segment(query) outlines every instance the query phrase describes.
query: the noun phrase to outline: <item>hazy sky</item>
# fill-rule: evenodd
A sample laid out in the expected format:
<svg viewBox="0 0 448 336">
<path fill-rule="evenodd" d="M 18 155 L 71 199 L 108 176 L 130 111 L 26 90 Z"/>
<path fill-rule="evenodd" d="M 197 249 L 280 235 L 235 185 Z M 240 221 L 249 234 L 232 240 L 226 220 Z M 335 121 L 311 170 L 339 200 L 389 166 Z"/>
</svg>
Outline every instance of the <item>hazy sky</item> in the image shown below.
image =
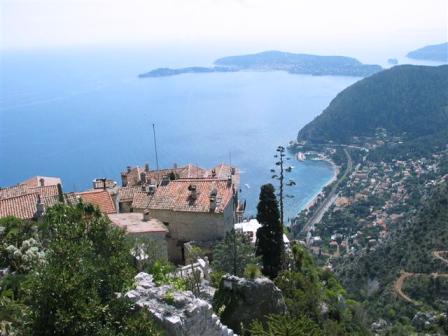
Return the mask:
<svg viewBox="0 0 448 336">
<path fill-rule="evenodd" d="M 402 45 L 410 48 L 432 43 L 439 43 L 447 40 L 448 10 L 448 0 L 254 0 L 0 0 L 0 16 L 1 24 L 0 47 L 4 49 L 36 47 L 136 43 L 156 44 L 161 43 L 229 43 L 274 48 L 312 49 L 317 45 L 324 45 L 327 50 L 336 50 L 338 45 L 351 45 L 360 48 L 375 45 Z"/>
</svg>

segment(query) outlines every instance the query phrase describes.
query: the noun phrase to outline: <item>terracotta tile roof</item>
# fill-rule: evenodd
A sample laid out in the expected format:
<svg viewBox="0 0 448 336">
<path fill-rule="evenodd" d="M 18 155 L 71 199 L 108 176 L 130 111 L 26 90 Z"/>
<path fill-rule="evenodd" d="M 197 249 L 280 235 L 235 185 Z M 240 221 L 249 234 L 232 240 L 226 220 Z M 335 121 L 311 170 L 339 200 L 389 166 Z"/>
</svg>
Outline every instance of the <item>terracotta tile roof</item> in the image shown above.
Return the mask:
<svg viewBox="0 0 448 336">
<path fill-rule="evenodd" d="M 9 187 L 2 189 L 0 189 L 0 200 L 3 199 L 15 197 L 28 194 L 30 189 L 26 186 L 22 185 L 17 185 L 15 186 Z"/>
<path fill-rule="evenodd" d="M 41 183 L 41 179 L 42 181 L 44 186 L 48 186 L 60 184 L 62 185 L 62 180 L 58 177 L 51 177 L 39 176 L 35 176 L 31 178 L 24 181 L 18 184 L 29 186 L 27 187 L 35 187 L 42 186 Z"/>
<path fill-rule="evenodd" d="M 136 166 L 138 167 L 133 168 L 128 171 L 125 171 L 121 173 L 121 175 L 126 177 L 127 181 L 127 186 L 136 186 L 140 184 L 140 173 L 144 172 L 145 170 L 146 169 Z"/>
<path fill-rule="evenodd" d="M 132 206 L 135 209 L 145 209 L 149 207 L 151 200 L 154 196 L 153 194 L 149 194 L 144 192 L 138 192 L 133 195 Z"/>
<path fill-rule="evenodd" d="M 35 216 L 37 209 L 37 205 L 39 193 L 35 192 L 36 193 L 30 193 L 23 195 L 0 200 L 0 218 L 8 216 L 14 216 L 18 218 L 25 219 L 31 219 Z M 47 197 L 42 197 L 41 200 L 47 208 L 58 203 L 58 196 L 49 196 Z"/>
<path fill-rule="evenodd" d="M 41 200 L 47 208 L 59 202 L 59 193 L 57 184 L 53 184 L 35 187 L 31 182 L 27 184 L 22 184 L 0 190 L 0 217 L 13 216 L 24 219 L 29 219 L 33 218 L 36 212 L 36 207 L 38 195 L 40 195 Z"/>
<path fill-rule="evenodd" d="M 91 191 L 88 191 L 76 193 L 77 196 L 80 196 L 85 203 L 90 203 L 97 206 L 100 210 L 102 212 L 106 214 L 116 213 L 116 208 L 111 196 L 108 191 L 102 190 L 95 190 Z"/>
<path fill-rule="evenodd" d="M 208 174 L 207 170 L 204 169 L 191 164 L 186 164 L 188 165 L 176 168 L 172 168 L 155 170 L 147 170 L 141 167 L 136 167 L 129 170 L 131 171 L 125 171 L 120 174 L 126 177 L 127 181 L 127 186 L 136 186 L 141 185 L 141 181 L 140 174 L 145 172 L 147 183 L 150 184 L 156 184 L 157 181 L 161 181 L 162 177 L 168 176 L 173 173 L 176 175 L 176 178 L 186 179 L 193 178 L 205 178 Z"/>
<path fill-rule="evenodd" d="M 13 216 L 23 219 L 29 219 L 33 218 L 36 212 L 36 206 L 38 195 L 37 193 L 33 194 L 27 194 L 0 200 L 0 217 Z"/>
<path fill-rule="evenodd" d="M 159 186 L 154 194 L 149 201 L 148 209 L 165 209 L 175 211 L 204 212 L 211 212 L 210 205 L 211 190 L 216 189 L 216 207 L 214 213 L 222 213 L 227 206 L 232 201 L 234 192 L 233 187 L 228 185 L 227 181 L 211 179 L 180 179 L 171 182 L 165 186 Z M 196 186 L 196 198 L 193 198 L 190 190 L 190 186 Z"/>
<path fill-rule="evenodd" d="M 57 185 L 47 185 L 49 186 L 37 187 L 29 188 L 29 191 L 33 193 L 39 193 L 43 198 L 50 197 L 58 196 L 59 194 Z"/>
<path fill-rule="evenodd" d="M 118 190 L 118 193 L 119 201 L 124 202 L 128 202 L 133 200 L 134 194 L 139 193 L 143 192 L 142 191 L 141 187 L 137 186 L 131 186 L 127 187 L 123 187 Z"/>
</svg>

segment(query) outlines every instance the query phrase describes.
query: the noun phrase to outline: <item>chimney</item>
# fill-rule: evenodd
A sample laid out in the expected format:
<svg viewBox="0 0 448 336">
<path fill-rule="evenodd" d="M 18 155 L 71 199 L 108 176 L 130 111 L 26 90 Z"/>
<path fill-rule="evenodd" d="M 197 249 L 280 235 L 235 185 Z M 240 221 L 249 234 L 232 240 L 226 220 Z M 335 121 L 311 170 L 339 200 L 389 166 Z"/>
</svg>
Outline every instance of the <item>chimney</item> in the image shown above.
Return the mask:
<svg viewBox="0 0 448 336">
<path fill-rule="evenodd" d="M 143 215 L 143 221 L 146 222 L 150 220 L 150 214 L 149 210 L 144 210 Z"/>
<path fill-rule="evenodd" d="M 127 173 L 130 173 L 131 171 L 131 166 L 127 166 Z"/>
<path fill-rule="evenodd" d="M 128 183 L 127 178 L 127 177 L 126 173 L 122 173 L 121 175 L 122 181 L 122 187 L 126 187 Z"/>
<path fill-rule="evenodd" d="M 227 187 L 231 187 L 232 185 L 232 177 L 230 174 L 227 179 Z"/>
<path fill-rule="evenodd" d="M 210 193 L 210 211 L 213 212 L 214 212 L 217 206 L 217 190 L 215 184 L 213 183 L 211 192 Z"/>
<path fill-rule="evenodd" d="M 145 172 L 141 172 L 140 175 L 140 181 L 142 185 L 145 185 L 147 181 L 146 177 L 146 173 Z"/>
<path fill-rule="evenodd" d="M 231 175 L 235 175 L 236 171 L 235 167 L 231 167 Z"/>
<path fill-rule="evenodd" d="M 41 218 L 45 213 L 45 206 L 41 199 L 41 195 L 39 193 L 38 196 L 36 205 L 36 209 L 35 218 Z"/>
<path fill-rule="evenodd" d="M 57 185 L 58 193 L 58 198 L 59 202 L 63 203 L 65 202 L 64 198 L 63 189 L 62 191 L 62 186 L 59 182 Z"/>
<path fill-rule="evenodd" d="M 42 187 L 45 185 L 45 179 L 44 178 L 40 178 L 39 181 L 39 186 Z"/>
<path fill-rule="evenodd" d="M 197 189 L 196 185 L 190 184 L 188 188 L 188 189 L 190 192 L 190 199 L 195 200 L 197 199 Z"/>
<path fill-rule="evenodd" d="M 145 172 L 149 172 L 150 171 L 149 166 L 149 164 L 147 163 L 145 163 Z"/>
<path fill-rule="evenodd" d="M 177 163 L 174 163 L 173 168 L 175 169 L 179 168 L 178 167 Z"/>
</svg>

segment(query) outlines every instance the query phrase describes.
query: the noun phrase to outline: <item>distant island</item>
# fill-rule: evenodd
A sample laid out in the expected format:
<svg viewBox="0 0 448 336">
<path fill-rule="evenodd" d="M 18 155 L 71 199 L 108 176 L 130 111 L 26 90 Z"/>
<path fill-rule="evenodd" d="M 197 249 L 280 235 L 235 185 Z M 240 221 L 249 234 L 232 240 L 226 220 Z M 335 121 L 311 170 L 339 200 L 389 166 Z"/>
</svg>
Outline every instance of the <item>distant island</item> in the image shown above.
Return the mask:
<svg viewBox="0 0 448 336">
<path fill-rule="evenodd" d="M 394 65 L 398 65 L 399 62 L 398 61 L 396 58 L 389 58 L 387 62 L 389 63 L 387 64 Z"/>
<path fill-rule="evenodd" d="M 409 52 L 406 56 L 409 58 L 421 60 L 426 60 L 442 62 L 448 62 L 448 42 L 440 44 L 425 46 L 425 47 Z"/>
<path fill-rule="evenodd" d="M 292 74 L 305 74 L 319 76 L 329 75 L 332 76 L 343 76 L 366 77 L 383 70 L 380 65 L 369 65 L 361 63 L 357 59 L 343 56 L 323 56 L 303 54 L 299 54 L 276 51 L 268 51 L 259 53 L 247 55 L 224 57 L 215 61 L 213 67 L 190 67 L 173 69 L 171 68 L 158 68 L 146 73 L 140 74 L 139 78 L 156 77 L 162 77 L 171 76 L 188 73 L 203 73 L 226 72 L 251 71 L 285 71 Z"/>
</svg>

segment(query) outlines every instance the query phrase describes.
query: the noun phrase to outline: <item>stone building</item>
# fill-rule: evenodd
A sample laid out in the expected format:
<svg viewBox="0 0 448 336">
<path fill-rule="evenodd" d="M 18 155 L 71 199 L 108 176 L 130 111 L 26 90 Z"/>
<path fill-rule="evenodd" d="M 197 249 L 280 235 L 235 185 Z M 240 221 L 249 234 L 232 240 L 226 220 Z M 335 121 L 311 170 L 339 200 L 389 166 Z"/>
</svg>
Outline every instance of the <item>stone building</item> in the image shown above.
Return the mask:
<svg viewBox="0 0 448 336">
<path fill-rule="evenodd" d="M 237 195 L 231 181 L 207 179 L 179 179 L 160 186 L 151 194 L 138 194 L 134 201 L 134 211 L 142 212 L 146 210 L 150 211 L 152 217 L 159 219 L 167 226 L 169 231 L 168 240 L 168 253 L 171 260 L 182 263 L 185 259 L 184 243 L 191 241 L 201 242 L 214 241 L 224 238 L 225 234 L 232 229 L 235 221 L 235 213 L 237 205 Z"/>
<path fill-rule="evenodd" d="M 121 174 L 123 187 L 118 191 L 117 201 L 120 213 L 149 211 L 151 218 L 156 218 L 165 224 L 169 231 L 167 238 L 169 259 L 180 264 L 185 261 L 186 252 L 183 244 L 193 241 L 199 244 L 212 242 L 224 238 L 225 234 L 232 229 L 234 224 L 244 211 L 244 205 L 240 204 L 238 200 L 239 172 L 236 168 L 225 164 L 221 164 L 211 169 L 205 169 L 189 164 L 185 166 L 158 170 L 150 170 L 148 164 L 143 168 L 137 167 L 133 168 L 129 167 Z"/>
<path fill-rule="evenodd" d="M 131 237 L 141 239 L 141 241 L 151 241 L 156 242 L 158 251 L 157 254 L 161 259 L 167 259 L 168 255 L 167 248 L 167 241 L 168 229 L 161 221 L 155 218 L 151 218 L 149 212 L 145 211 L 143 214 L 139 213 L 123 213 L 109 214 L 108 216 L 112 223 L 112 224 L 125 230 L 127 235 Z"/>
</svg>

